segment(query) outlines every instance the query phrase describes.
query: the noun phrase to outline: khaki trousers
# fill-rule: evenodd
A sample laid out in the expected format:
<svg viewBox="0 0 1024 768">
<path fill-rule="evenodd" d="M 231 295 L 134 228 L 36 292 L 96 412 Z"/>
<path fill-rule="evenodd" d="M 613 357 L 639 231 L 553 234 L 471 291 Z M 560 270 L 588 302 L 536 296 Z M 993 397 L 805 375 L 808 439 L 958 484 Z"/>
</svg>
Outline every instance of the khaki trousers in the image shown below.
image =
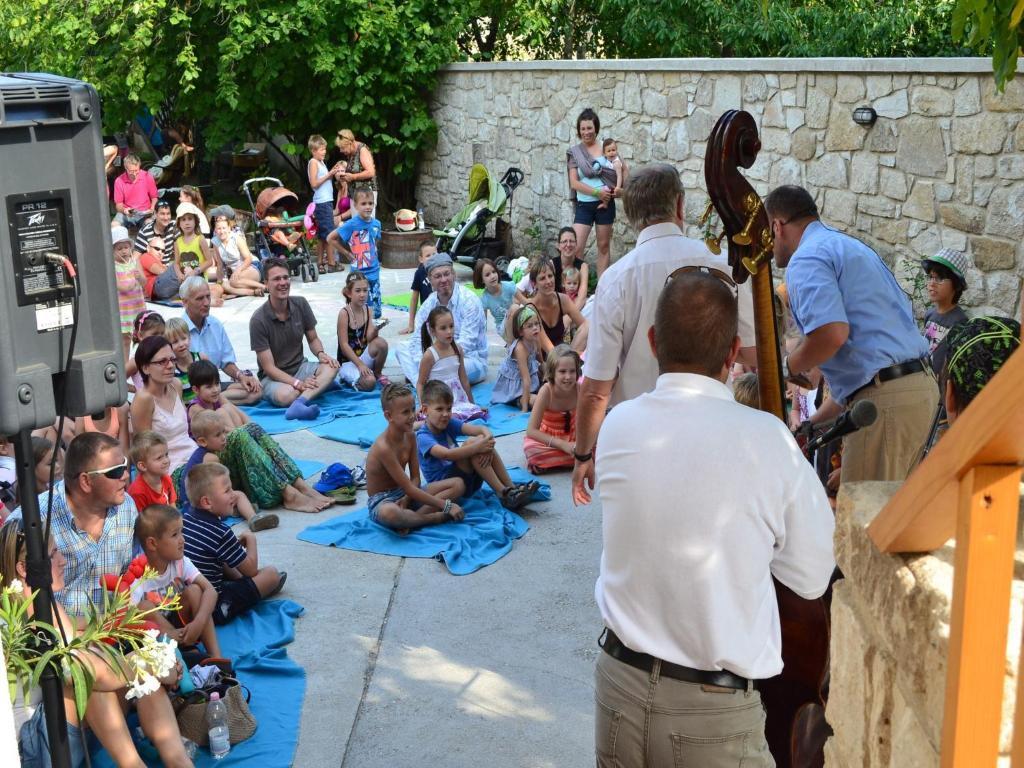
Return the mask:
<svg viewBox="0 0 1024 768">
<path fill-rule="evenodd" d="M 705 686 L 660 676 L 660 661 L 649 673 L 628 665 L 600 651 L 595 672 L 595 729 L 596 763 L 599 768 L 751 768 L 775 768 L 764 735 L 765 715 L 758 690 L 747 691 Z"/>
<path fill-rule="evenodd" d="M 938 406 L 939 394 L 937 384 L 931 373 L 925 371 L 905 376 L 863 389 L 849 404 L 865 399 L 873 401 L 879 411 L 874 425 L 853 433 L 844 438 L 841 474 L 841 483 L 872 480 L 885 481 L 901 481 L 906 478 L 927 439 Z"/>
</svg>

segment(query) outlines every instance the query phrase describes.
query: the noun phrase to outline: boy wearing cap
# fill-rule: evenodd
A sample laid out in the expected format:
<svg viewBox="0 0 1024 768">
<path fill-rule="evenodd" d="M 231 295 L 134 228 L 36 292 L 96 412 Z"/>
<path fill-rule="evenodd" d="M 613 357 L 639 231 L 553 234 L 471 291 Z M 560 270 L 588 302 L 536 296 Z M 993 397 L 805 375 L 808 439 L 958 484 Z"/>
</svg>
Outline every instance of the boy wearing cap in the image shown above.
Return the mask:
<svg viewBox="0 0 1024 768">
<path fill-rule="evenodd" d="M 964 253 L 951 249 L 943 249 L 929 259 L 922 260 L 922 267 L 927 277 L 927 292 L 932 306 L 926 311 L 924 335 L 929 344 L 931 363 L 934 372 L 941 375 L 946 361 L 946 336 L 951 328 L 970 319 L 959 305 L 959 301 L 966 287 L 965 273 L 968 259 Z"/>
</svg>

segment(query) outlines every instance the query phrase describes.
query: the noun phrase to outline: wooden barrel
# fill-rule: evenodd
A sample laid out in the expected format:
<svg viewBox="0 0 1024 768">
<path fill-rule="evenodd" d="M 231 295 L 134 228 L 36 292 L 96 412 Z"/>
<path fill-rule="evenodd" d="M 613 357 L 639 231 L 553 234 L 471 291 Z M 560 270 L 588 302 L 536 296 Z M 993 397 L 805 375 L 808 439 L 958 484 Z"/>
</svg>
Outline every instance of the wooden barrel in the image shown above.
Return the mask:
<svg viewBox="0 0 1024 768">
<path fill-rule="evenodd" d="M 380 258 L 382 265 L 387 268 L 414 268 L 418 266 L 419 247 L 423 243 L 432 242 L 436 239 L 429 229 L 405 232 L 394 230 L 383 232 L 382 236 Z"/>
</svg>

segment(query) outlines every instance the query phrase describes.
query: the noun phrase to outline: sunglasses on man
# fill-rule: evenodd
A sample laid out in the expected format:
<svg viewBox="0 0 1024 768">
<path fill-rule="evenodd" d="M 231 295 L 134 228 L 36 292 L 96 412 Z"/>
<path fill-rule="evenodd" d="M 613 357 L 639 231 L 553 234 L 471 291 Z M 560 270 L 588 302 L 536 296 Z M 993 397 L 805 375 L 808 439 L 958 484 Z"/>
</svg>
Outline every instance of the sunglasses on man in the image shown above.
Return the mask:
<svg viewBox="0 0 1024 768">
<path fill-rule="evenodd" d="M 105 468 L 85 471 L 80 474 L 87 475 L 102 475 L 107 478 L 113 480 L 118 480 L 122 478 L 128 470 L 129 462 L 125 458 L 121 463 Z"/>
</svg>

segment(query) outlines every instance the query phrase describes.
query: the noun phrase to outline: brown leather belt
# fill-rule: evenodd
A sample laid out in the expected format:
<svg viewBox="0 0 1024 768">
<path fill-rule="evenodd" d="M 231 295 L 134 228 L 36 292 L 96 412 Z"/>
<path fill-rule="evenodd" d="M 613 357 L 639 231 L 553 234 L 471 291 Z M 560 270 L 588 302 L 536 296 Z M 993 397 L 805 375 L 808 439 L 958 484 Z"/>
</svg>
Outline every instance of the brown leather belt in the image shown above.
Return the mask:
<svg viewBox="0 0 1024 768">
<path fill-rule="evenodd" d="M 924 371 L 926 370 L 924 361 L 920 359 L 915 359 L 884 368 L 878 371 L 872 379 L 852 392 L 848 399 L 850 400 L 866 388 L 892 380 L 908 375 Z"/>
<path fill-rule="evenodd" d="M 742 690 L 746 690 L 752 681 L 725 670 L 717 671 L 699 670 L 661 660 L 660 675 L 685 682 Z M 649 673 L 658 659 L 650 655 L 634 651 L 623 644 L 611 629 L 606 628 L 598 642 L 600 647 L 612 657 L 628 665 Z"/>
</svg>

